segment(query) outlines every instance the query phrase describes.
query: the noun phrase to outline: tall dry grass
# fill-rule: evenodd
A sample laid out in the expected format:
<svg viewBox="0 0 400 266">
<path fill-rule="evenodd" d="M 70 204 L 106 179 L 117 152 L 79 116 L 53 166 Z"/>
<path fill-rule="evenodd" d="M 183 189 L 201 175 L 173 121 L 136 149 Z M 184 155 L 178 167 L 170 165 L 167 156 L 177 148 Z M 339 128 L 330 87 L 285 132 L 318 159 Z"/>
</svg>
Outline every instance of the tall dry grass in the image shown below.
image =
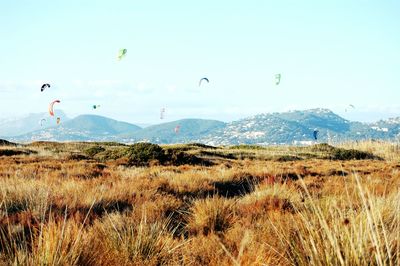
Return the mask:
<svg viewBox="0 0 400 266">
<path fill-rule="evenodd" d="M 343 143 L 339 145 L 341 147 L 354 149 L 369 152 L 386 159 L 387 160 L 400 162 L 400 142 L 390 142 L 380 141 L 364 140 L 366 141 L 350 142 Z"/>
<path fill-rule="evenodd" d="M 319 201 L 313 198 L 308 191 L 304 182 L 301 182 L 306 194 L 306 205 L 296 205 L 296 212 L 298 219 L 293 220 L 295 230 L 289 231 L 274 222 L 270 222 L 278 237 L 287 248 L 284 254 L 279 254 L 287 263 L 297 265 L 399 265 L 400 261 L 400 190 L 395 190 L 384 197 L 372 195 L 361 183 L 359 175 L 354 175 L 357 189 L 357 195 L 346 194 L 346 198 L 349 208 L 342 209 L 336 198 L 330 198 L 324 201 Z"/>
<path fill-rule="evenodd" d="M 380 145 L 372 142 L 363 146 L 343 146 L 370 152 L 387 160 L 326 160 L 324 152 L 314 151 L 308 147 L 278 147 L 258 149 L 242 147 L 236 148 L 203 148 L 215 165 L 207 167 L 200 165 L 129 167 L 117 160 L 101 161 L 94 159 L 70 159 L 69 153 L 87 149 L 89 144 L 40 144 L 27 148 L 39 151 L 34 154 L 24 154 L 0 157 L 0 265 L 11 265 L 399 265 L 400 252 L 400 169 L 397 150 L 388 144 Z M 191 154 L 201 154 L 202 148 L 196 147 Z"/>
</svg>

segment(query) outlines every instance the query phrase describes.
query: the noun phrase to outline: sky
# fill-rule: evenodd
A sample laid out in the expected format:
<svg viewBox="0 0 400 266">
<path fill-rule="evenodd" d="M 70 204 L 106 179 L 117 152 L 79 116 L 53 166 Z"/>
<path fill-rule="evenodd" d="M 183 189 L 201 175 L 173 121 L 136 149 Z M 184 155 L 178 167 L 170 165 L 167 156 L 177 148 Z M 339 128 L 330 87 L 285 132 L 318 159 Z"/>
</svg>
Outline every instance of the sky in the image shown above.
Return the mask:
<svg viewBox="0 0 400 266">
<path fill-rule="evenodd" d="M 400 115 L 400 1 L 394 0 L 369 1 L 365 0 L 288 1 L 250 0 L 245 1 L 225 0 L 214 1 L 156 0 L 103 1 L 99 0 L 17 0 L 13 1 L 0 1 L 0 118 L 47 111 L 50 102 L 57 99 L 62 102 L 56 106 L 72 117 L 82 114 L 97 114 L 128 122 L 152 124 L 186 118 L 200 118 L 230 121 L 261 113 L 318 108 L 327 108 L 350 120 L 371 121 Z M 121 47 L 128 50 L 126 57 L 119 62 L 116 55 Z M 40 93 L 40 85 L 50 83 L 52 87 Z M 281 83 L 276 86 L 274 76 L 281 73 Z M 211 82 L 197 85 L 202 77 L 207 77 Z M 160 110 L 166 108 L 165 119 L 160 121 Z M 101 105 L 100 109 L 92 110 L 94 104 Z"/>
</svg>

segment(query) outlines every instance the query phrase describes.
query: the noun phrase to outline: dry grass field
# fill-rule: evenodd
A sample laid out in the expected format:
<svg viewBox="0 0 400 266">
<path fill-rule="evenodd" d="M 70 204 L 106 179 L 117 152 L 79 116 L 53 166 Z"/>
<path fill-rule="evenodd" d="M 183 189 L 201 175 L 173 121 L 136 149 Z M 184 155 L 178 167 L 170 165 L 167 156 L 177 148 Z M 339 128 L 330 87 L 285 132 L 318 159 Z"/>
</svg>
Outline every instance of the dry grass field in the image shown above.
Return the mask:
<svg viewBox="0 0 400 266">
<path fill-rule="evenodd" d="M 159 146 L 142 144 L 131 146 L 114 143 L 62 143 L 38 142 L 27 145 L 14 146 L 4 142 L 0 148 L 0 265 L 400 265 L 400 148 L 398 144 L 379 142 L 346 143 L 336 147 L 320 144 L 308 147 L 295 147 L 285 146 L 264 148 L 253 146 L 213 147 L 198 144 Z"/>
</svg>

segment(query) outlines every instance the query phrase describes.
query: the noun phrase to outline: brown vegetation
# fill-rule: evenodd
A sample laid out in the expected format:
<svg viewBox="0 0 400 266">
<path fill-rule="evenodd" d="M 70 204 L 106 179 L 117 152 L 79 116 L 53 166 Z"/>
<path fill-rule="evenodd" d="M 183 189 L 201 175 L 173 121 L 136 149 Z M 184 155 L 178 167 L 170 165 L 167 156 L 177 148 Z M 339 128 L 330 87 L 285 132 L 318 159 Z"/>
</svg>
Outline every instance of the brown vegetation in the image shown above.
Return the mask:
<svg viewBox="0 0 400 266">
<path fill-rule="evenodd" d="M 59 143 L 37 142 L 29 145 L 0 147 L 0 265 L 11 265 L 396 265 L 400 264 L 400 150 L 397 144 L 372 142 L 352 143 L 334 147 L 325 144 L 309 147 L 264 147 L 251 146 L 215 147 L 198 144 L 159 146 L 145 145 L 128 146 L 115 143 Z"/>
</svg>

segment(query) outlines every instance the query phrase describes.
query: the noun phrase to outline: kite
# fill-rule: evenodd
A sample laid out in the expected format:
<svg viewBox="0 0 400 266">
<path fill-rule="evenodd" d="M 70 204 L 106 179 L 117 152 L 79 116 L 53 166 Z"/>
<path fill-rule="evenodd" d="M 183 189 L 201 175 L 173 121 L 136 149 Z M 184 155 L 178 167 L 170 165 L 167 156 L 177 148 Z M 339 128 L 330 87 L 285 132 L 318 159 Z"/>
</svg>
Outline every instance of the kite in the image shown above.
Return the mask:
<svg viewBox="0 0 400 266">
<path fill-rule="evenodd" d="M 50 88 L 51 87 L 50 84 L 46 83 L 47 84 L 43 84 L 41 87 L 41 92 L 43 92 L 46 88 Z"/>
<path fill-rule="evenodd" d="M 354 110 L 355 108 L 355 106 L 353 104 L 349 104 L 349 107 L 353 108 Z M 346 107 L 345 111 L 346 113 L 348 109 Z"/>
<path fill-rule="evenodd" d="M 160 119 L 164 119 L 165 108 L 161 108 L 160 113 Z"/>
<path fill-rule="evenodd" d="M 56 100 L 52 102 L 51 102 L 49 106 L 49 114 L 52 116 L 54 116 L 54 112 L 53 107 L 55 103 L 60 103 L 60 100 Z"/>
<path fill-rule="evenodd" d="M 209 83 L 209 79 L 205 77 L 201 79 L 200 78 L 199 85 L 200 87 L 201 85 L 203 80 L 206 81 L 208 82 L 206 83 Z"/>
<path fill-rule="evenodd" d="M 125 57 L 127 53 L 127 49 L 120 49 L 118 53 L 117 59 L 120 60 L 124 57 Z"/>
<path fill-rule="evenodd" d="M 47 120 L 43 118 L 39 121 L 40 126 L 42 127 L 44 122 Z"/>
<path fill-rule="evenodd" d="M 174 130 L 176 134 L 178 134 L 180 130 L 180 125 L 177 125 Z"/>
<path fill-rule="evenodd" d="M 275 85 L 279 85 L 281 80 L 281 74 L 276 74 L 275 77 Z"/>
</svg>

